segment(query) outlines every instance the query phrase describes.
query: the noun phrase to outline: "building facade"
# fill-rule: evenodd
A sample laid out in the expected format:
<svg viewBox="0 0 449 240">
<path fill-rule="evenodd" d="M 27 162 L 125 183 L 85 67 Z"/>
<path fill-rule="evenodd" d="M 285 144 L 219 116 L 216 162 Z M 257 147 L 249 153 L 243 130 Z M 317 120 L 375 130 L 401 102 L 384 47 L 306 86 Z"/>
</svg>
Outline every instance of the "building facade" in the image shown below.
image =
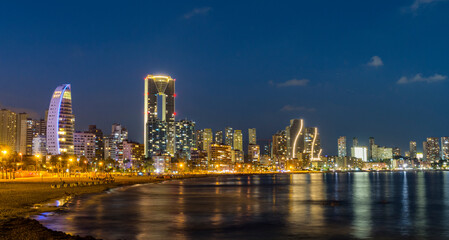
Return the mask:
<svg viewBox="0 0 449 240">
<path fill-rule="evenodd" d="M 176 150 L 176 146 L 175 106 L 175 79 L 173 79 L 169 76 L 157 75 L 148 75 L 145 80 L 144 120 L 144 140 L 146 156 L 148 157 L 157 154 L 167 154 L 174 156 Z M 157 139 L 156 142 L 152 140 Z"/>
<path fill-rule="evenodd" d="M 78 158 L 85 157 L 86 157 L 89 162 L 92 162 L 95 158 L 95 134 L 87 132 L 75 132 L 74 135 L 74 144 L 75 154 Z"/>
<path fill-rule="evenodd" d="M 191 149 L 195 147 L 195 141 L 194 137 L 195 129 L 195 122 L 187 120 L 176 121 L 176 149 L 179 154 L 188 159 L 190 159 L 191 155 Z"/>
<path fill-rule="evenodd" d="M 347 148 L 346 137 L 344 136 L 340 136 L 338 139 L 338 157 L 346 157 L 347 155 Z"/>
<path fill-rule="evenodd" d="M 233 143 L 234 150 L 239 151 L 243 151 L 243 138 L 242 131 L 240 130 L 234 130 Z"/>
<path fill-rule="evenodd" d="M 248 133 L 249 141 L 248 143 L 252 145 L 256 145 L 257 143 L 256 128 L 250 128 L 249 130 L 248 128 Z"/>
<path fill-rule="evenodd" d="M 286 127 L 287 149 L 287 158 L 292 159 L 300 158 L 299 157 L 299 155 L 303 153 L 304 149 L 304 120 L 302 119 L 294 119 L 290 120 L 290 125 Z"/>
<path fill-rule="evenodd" d="M 47 153 L 51 155 L 57 155 L 65 153 L 70 154 L 74 154 L 74 139 L 73 139 L 75 120 L 72 110 L 71 85 L 69 84 L 65 84 L 57 87 L 52 96 L 49 107 L 47 121 Z"/>
<path fill-rule="evenodd" d="M 440 160 L 440 150 L 439 139 L 436 137 L 428 137 L 426 143 L 424 147 L 425 149 L 425 154 L 424 159 L 425 157 L 426 161 L 436 161 Z"/>
<path fill-rule="evenodd" d="M 232 149 L 233 147 L 233 137 L 234 139 L 233 132 L 234 134 L 233 129 L 234 128 L 228 127 L 226 127 L 225 130 L 225 142 L 224 140 L 225 145 L 227 145 L 231 146 Z"/>
<path fill-rule="evenodd" d="M 409 144 L 409 154 L 411 159 L 417 159 L 417 146 L 416 141 L 410 141 Z"/>
<path fill-rule="evenodd" d="M 449 137 L 441 137 L 441 159 L 446 161 L 449 160 Z"/>
</svg>

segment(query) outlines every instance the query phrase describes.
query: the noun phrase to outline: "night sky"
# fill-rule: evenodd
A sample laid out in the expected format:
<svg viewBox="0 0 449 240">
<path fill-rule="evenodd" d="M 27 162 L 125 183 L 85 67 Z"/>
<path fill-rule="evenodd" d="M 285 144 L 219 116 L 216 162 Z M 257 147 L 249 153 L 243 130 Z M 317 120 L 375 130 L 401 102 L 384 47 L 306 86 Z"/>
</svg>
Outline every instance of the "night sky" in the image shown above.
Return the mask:
<svg viewBox="0 0 449 240">
<path fill-rule="evenodd" d="M 438 0 L 370 1 L 258 1 L 56 1 L 43 3 L 39 1 L 1 1 L 0 9 L 0 107 L 25 110 L 35 117 L 42 117 L 55 87 L 66 82 L 72 84 L 72 94 L 77 130 L 86 130 L 89 124 L 95 124 L 109 135 L 111 123 L 120 122 L 129 129 L 131 139 L 139 141 L 143 140 L 143 79 L 147 74 L 164 73 L 176 78 L 177 106 L 177 119 L 186 118 L 196 121 L 198 128 L 211 128 L 215 131 L 229 126 L 243 130 L 247 142 L 247 128 L 256 127 L 259 139 L 267 139 L 278 130 L 284 129 L 292 118 L 304 118 L 306 125 L 319 127 L 325 154 L 336 154 L 337 136 L 344 135 L 350 139 L 357 135 L 361 144 L 367 144 L 369 136 L 375 137 L 377 144 L 408 149 L 408 141 L 417 140 L 419 150 L 425 137 L 449 135 L 448 81 L 449 67 L 449 1 Z"/>
</svg>

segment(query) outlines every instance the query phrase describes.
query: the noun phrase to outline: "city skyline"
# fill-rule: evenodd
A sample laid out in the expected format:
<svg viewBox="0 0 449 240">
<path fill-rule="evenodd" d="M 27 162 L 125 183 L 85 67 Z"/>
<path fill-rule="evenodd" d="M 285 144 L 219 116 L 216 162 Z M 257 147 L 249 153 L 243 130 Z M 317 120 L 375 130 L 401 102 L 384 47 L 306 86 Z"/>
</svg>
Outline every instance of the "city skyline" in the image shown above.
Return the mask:
<svg viewBox="0 0 449 240">
<path fill-rule="evenodd" d="M 137 117 L 142 111 L 142 84 L 147 73 L 163 73 L 179 79 L 176 90 L 180 101 L 177 105 L 178 119 L 191 119 L 198 123 L 197 128 L 223 129 L 228 126 L 238 129 L 256 128 L 259 139 L 269 139 L 291 119 L 302 118 L 319 128 L 325 154 L 337 155 L 335 140 L 340 136 L 358 137 L 363 146 L 371 135 L 384 145 L 407 149 L 410 140 L 415 140 L 421 152 L 421 142 L 432 136 L 439 137 L 448 135 L 449 126 L 440 120 L 449 117 L 449 112 L 441 100 L 448 88 L 446 56 L 449 50 L 445 45 L 449 38 L 446 32 L 449 4 L 445 1 L 432 1 L 418 2 L 405 0 L 387 4 L 383 1 L 352 3 L 329 3 L 324 17 L 322 2 L 293 3 L 290 8 L 273 4 L 256 5 L 246 2 L 235 8 L 218 3 L 186 3 L 174 9 L 164 3 L 143 3 L 139 6 L 93 3 L 91 9 L 78 9 L 79 15 L 69 15 L 73 6 L 68 3 L 60 3 L 49 8 L 29 2 L 29 8 L 22 8 L 16 3 L 6 3 L 3 9 L 12 10 L 21 8 L 22 12 L 4 11 L 2 17 L 9 20 L 1 22 L 0 27 L 7 35 L 0 40 L 0 79 L 4 79 L 0 91 L 0 108 L 14 109 L 21 108 L 32 116 L 37 114 L 42 118 L 53 87 L 68 81 L 74 86 L 74 113 L 77 117 L 76 130 L 86 129 L 93 123 L 101 129 L 108 129 L 112 123 L 119 122 L 128 128 L 133 139 L 143 143 L 143 120 Z M 160 8 L 156 15 L 169 12 L 176 17 L 169 19 L 160 18 L 158 24 L 146 21 L 143 9 Z M 115 18 L 112 14 L 122 10 L 127 18 Z M 28 21 L 31 16 L 37 17 L 38 21 Z M 229 20 L 228 13 L 238 17 Z M 105 7 L 110 11 L 95 11 Z M 32 101 L 22 96 L 34 96 Z M 273 17 L 265 20 L 267 12 Z M 232 28 L 222 25 L 223 21 Z"/>
</svg>

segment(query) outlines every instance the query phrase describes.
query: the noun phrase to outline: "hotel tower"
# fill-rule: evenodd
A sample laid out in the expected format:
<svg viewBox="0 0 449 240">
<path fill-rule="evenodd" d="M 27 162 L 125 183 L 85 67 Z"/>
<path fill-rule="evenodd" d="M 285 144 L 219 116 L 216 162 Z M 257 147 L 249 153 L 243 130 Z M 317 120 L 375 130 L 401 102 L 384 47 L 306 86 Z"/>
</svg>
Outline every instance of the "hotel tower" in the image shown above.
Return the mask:
<svg viewBox="0 0 449 240">
<path fill-rule="evenodd" d="M 73 138 L 75 119 L 72 111 L 71 88 L 71 84 L 64 84 L 57 87 L 54 92 L 51 99 L 48 112 L 47 129 L 47 152 L 51 155 L 57 155 L 65 153 L 70 154 L 74 154 L 74 142 Z"/>
<path fill-rule="evenodd" d="M 145 83 L 144 122 L 144 137 L 145 153 L 148 158 L 153 155 L 168 154 L 174 156 L 176 148 L 175 145 L 175 96 L 175 79 L 173 79 L 169 76 L 161 75 L 148 75 L 145 79 Z"/>
</svg>

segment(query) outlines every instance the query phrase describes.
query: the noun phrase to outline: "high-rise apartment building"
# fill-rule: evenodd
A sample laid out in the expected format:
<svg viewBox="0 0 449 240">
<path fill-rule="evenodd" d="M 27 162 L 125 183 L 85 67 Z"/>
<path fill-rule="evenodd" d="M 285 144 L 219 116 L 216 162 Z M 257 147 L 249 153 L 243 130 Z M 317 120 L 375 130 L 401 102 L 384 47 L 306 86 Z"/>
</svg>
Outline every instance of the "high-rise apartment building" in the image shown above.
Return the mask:
<svg viewBox="0 0 449 240">
<path fill-rule="evenodd" d="M 131 167 L 137 162 L 141 161 L 145 155 L 144 152 L 144 145 L 139 143 L 125 140 L 123 143 L 123 156 L 124 160 L 126 160 L 130 161 L 130 166 L 128 167 Z"/>
<path fill-rule="evenodd" d="M 96 125 L 89 125 L 89 129 L 87 132 L 91 133 L 95 135 L 95 160 L 100 160 L 105 159 L 104 156 L 104 136 L 102 130 L 97 128 Z"/>
<path fill-rule="evenodd" d="M 368 158 L 369 160 L 373 160 L 373 148 L 375 145 L 375 141 L 374 137 L 369 137 L 368 153 Z"/>
<path fill-rule="evenodd" d="M 202 139 L 203 143 L 203 150 L 209 151 L 209 147 L 213 141 L 213 136 L 212 129 L 204 129 L 203 131 L 203 135 Z"/>
<path fill-rule="evenodd" d="M 416 159 L 417 157 L 417 146 L 416 141 L 410 141 L 409 144 L 409 154 L 411 159 Z"/>
<path fill-rule="evenodd" d="M 248 129 L 249 144 L 254 145 L 258 144 L 257 143 L 256 130 L 256 128 L 252 128 Z"/>
<path fill-rule="evenodd" d="M 281 159 L 285 159 L 287 155 L 287 141 L 286 132 L 283 130 L 278 132 L 272 136 L 272 150 L 271 154 L 272 158 Z"/>
<path fill-rule="evenodd" d="M 73 136 L 74 132 L 75 118 L 72 112 L 72 107 L 71 88 L 70 84 L 63 84 L 56 88 L 53 94 L 50 102 L 47 120 L 47 153 L 51 155 L 56 155 L 65 153 L 70 154 L 74 154 L 74 147 Z"/>
<path fill-rule="evenodd" d="M 31 153 L 27 154 L 27 136 L 28 122 L 28 114 L 26 113 L 18 113 L 17 115 L 16 140 L 16 146 L 15 151 L 24 155 L 31 155 Z"/>
<path fill-rule="evenodd" d="M 234 150 L 243 151 L 243 138 L 242 131 L 240 130 L 234 130 L 233 142 Z"/>
<path fill-rule="evenodd" d="M 95 148 L 95 135 L 94 133 L 86 132 L 75 132 L 74 135 L 74 144 L 75 154 L 78 158 L 85 157 L 87 158 L 89 162 L 93 161 L 94 160 L 96 155 Z"/>
<path fill-rule="evenodd" d="M 346 137 L 344 136 L 340 136 L 338 139 L 338 157 L 346 157 L 347 155 L 347 150 Z"/>
<path fill-rule="evenodd" d="M 187 120 L 176 121 L 176 148 L 177 152 L 188 159 L 190 159 L 191 155 L 191 149 L 195 147 L 195 141 L 194 137 L 195 129 L 195 122 Z"/>
<path fill-rule="evenodd" d="M 441 159 L 444 160 L 449 160 L 449 137 L 441 137 Z"/>
<path fill-rule="evenodd" d="M 196 130 L 195 135 L 195 146 L 198 150 L 203 151 L 201 150 L 205 150 L 207 149 L 203 149 L 203 134 L 204 130 L 200 129 L 202 130 Z"/>
<path fill-rule="evenodd" d="M 303 153 L 307 154 L 308 155 L 310 160 L 315 161 L 316 161 L 320 160 L 321 152 L 322 151 L 321 147 L 320 138 L 317 127 L 308 127 L 304 129 L 304 149 Z"/>
<path fill-rule="evenodd" d="M 223 144 L 223 131 L 219 130 L 221 131 L 216 131 L 215 136 L 214 143 L 219 144 Z"/>
<path fill-rule="evenodd" d="M 299 155 L 303 153 L 304 149 L 304 120 L 302 119 L 293 119 L 291 120 L 290 121 L 290 125 L 286 127 L 287 149 L 287 158 L 292 159 L 299 158 Z"/>
<path fill-rule="evenodd" d="M 0 112 L 0 145 L 5 145 L 10 148 L 11 151 L 14 151 L 16 147 L 17 125 L 17 115 L 16 113 L 6 109 L 1 109 Z"/>
<path fill-rule="evenodd" d="M 234 139 L 233 132 L 233 128 L 229 127 L 226 127 L 225 130 L 225 145 L 227 145 L 231 146 L 232 149 L 233 146 L 233 137 Z"/>
<path fill-rule="evenodd" d="M 176 150 L 175 143 L 176 145 L 175 108 L 175 79 L 173 79 L 169 76 L 157 75 L 148 75 L 145 79 L 145 89 L 144 93 L 145 97 L 144 108 L 144 140 L 146 156 L 151 156 L 155 154 L 167 154 L 174 156 Z"/>
<path fill-rule="evenodd" d="M 109 158 L 109 157 L 118 162 L 123 163 L 123 142 L 128 139 L 128 132 L 126 128 L 119 124 L 113 124 L 112 127 L 111 135 L 109 137 L 105 137 L 104 139 L 104 143 L 105 153 L 104 151 L 105 158 Z"/>
<path fill-rule="evenodd" d="M 440 150 L 439 139 L 435 137 L 428 137 L 425 146 L 425 156 L 424 156 L 427 161 L 436 161 L 440 160 Z"/>
</svg>

